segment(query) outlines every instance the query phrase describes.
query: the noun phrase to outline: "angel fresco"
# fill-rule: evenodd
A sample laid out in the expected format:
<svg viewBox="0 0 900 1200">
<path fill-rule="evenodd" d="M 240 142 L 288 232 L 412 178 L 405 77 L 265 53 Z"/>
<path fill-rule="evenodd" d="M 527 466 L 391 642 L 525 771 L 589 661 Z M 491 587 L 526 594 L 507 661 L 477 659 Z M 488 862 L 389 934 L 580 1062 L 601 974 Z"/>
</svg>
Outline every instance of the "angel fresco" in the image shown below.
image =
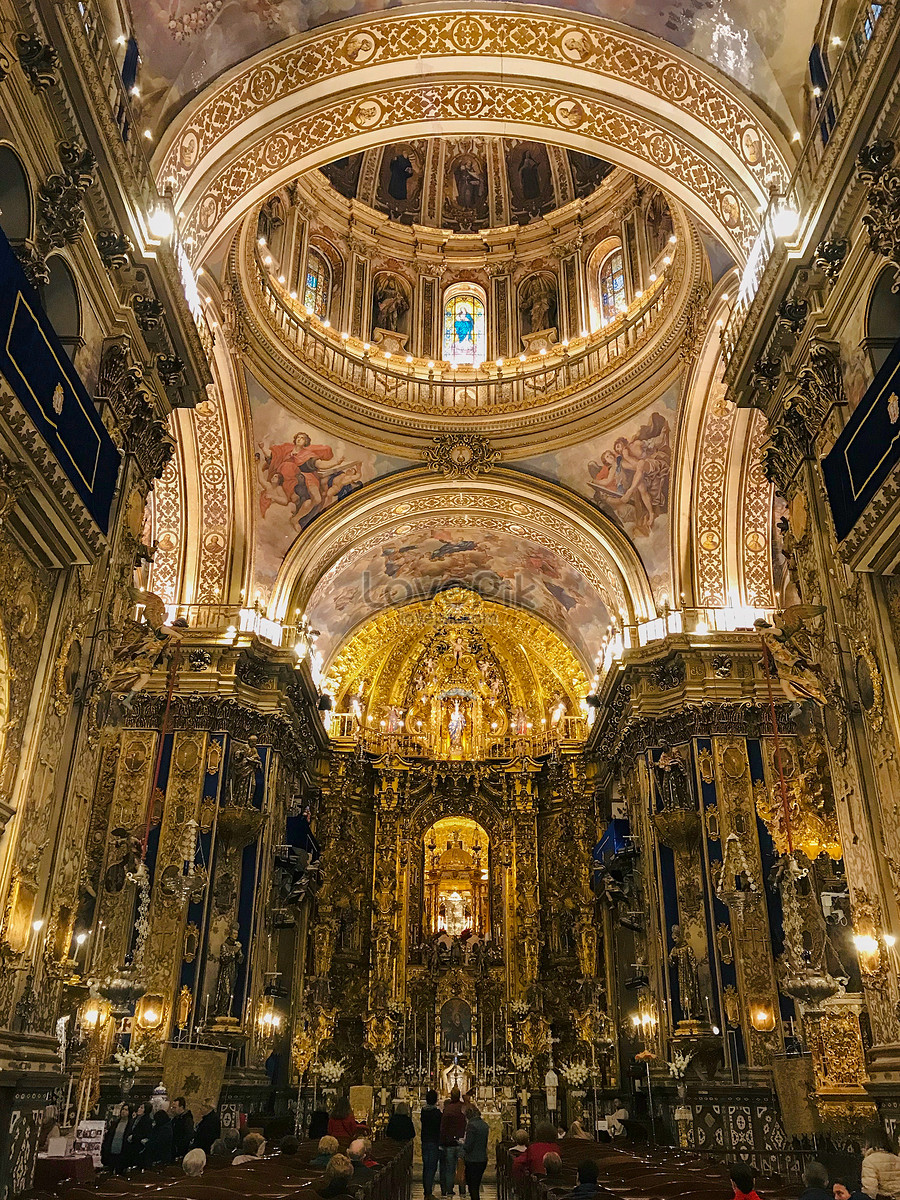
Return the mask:
<svg viewBox="0 0 900 1200">
<path fill-rule="evenodd" d="M 611 448 L 602 453 L 599 461 L 588 464 L 595 504 L 618 517 L 633 536 L 649 536 L 656 520 L 667 509 L 671 458 L 669 422 L 663 414 L 656 411 L 632 438 L 618 437 Z"/>
<path fill-rule="evenodd" d="M 265 447 L 261 441 L 256 458 L 257 479 L 261 488 L 260 497 L 261 516 L 265 517 L 272 505 L 290 508 L 290 524 L 299 533 L 321 512 L 334 503 L 362 487 L 362 461 L 347 462 L 343 459 L 333 462 L 334 452 L 331 446 L 314 444 L 306 432 L 297 432 L 290 442 Z"/>
</svg>

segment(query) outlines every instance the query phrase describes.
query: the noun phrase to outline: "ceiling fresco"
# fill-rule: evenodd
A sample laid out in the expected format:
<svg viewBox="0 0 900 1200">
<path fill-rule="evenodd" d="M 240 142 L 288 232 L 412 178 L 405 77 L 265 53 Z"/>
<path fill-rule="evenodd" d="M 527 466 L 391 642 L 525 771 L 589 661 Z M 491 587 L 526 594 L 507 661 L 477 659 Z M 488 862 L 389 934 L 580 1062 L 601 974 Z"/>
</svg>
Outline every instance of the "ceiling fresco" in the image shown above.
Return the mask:
<svg viewBox="0 0 900 1200">
<path fill-rule="evenodd" d="M 383 455 L 344 440 L 290 413 L 247 371 L 246 380 L 252 420 L 254 515 L 256 530 L 255 576 L 257 590 L 265 600 L 289 546 L 320 514 L 354 495 L 375 478 L 409 465 L 408 461 Z"/>
<path fill-rule="evenodd" d="M 514 467 L 562 484 L 589 500 L 629 535 L 644 563 L 657 601 L 671 600 L 671 579 L 669 565 L 669 528 L 670 482 L 680 384 L 676 383 L 646 409 L 614 430 L 584 443 L 517 461 Z"/>
<path fill-rule="evenodd" d="M 435 523 L 399 525 L 383 533 L 363 551 L 345 556 L 330 568 L 317 585 L 306 607 L 306 615 L 320 634 L 317 648 L 326 662 L 353 629 L 376 612 L 435 594 L 455 583 L 473 589 L 483 597 L 530 610 L 550 622 L 589 664 L 594 660 L 611 619 L 594 586 L 558 554 L 514 527 L 494 529 L 463 521 L 444 524 Z"/>
<path fill-rule="evenodd" d="M 415 7 L 383 0 L 149 0 L 131 5 L 133 23 L 142 56 L 141 86 L 145 112 L 170 117 L 184 102 L 229 68 L 291 35 L 352 16 L 401 7 Z M 755 0 L 574 0 L 551 5 L 627 24 L 690 52 L 726 74 L 776 112 L 786 115 L 785 95 L 794 104 L 797 81 L 802 77 L 818 11 L 815 0 Z"/>
</svg>

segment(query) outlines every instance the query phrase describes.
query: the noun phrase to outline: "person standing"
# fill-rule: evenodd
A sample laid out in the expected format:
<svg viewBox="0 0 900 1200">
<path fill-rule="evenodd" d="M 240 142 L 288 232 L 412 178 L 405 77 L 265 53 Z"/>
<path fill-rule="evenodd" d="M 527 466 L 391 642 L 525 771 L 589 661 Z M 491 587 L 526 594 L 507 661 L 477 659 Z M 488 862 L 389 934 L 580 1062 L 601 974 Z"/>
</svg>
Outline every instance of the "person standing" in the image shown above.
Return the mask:
<svg viewBox="0 0 900 1200">
<path fill-rule="evenodd" d="M 430 1200 L 433 1196 L 433 1188 L 438 1165 L 442 1114 L 437 1104 L 437 1092 L 428 1089 L 420 1116 L 420 1131 L 423 1175 L 422 1180 L 425 1200 Z"/>
<path fill-rule="evenodd" d="M 460 1155 L 461 1145 L 466 1129 L 466 1116 L 464 1107 L 461 1101 L 459 1088 L 454 1086 L 451 1091 L 449 1100 L 445 1103 L 441 1117 L 440 1134 L 440 1173 L 442 1198 L 453 1196 L 457 1165 Z M 464 1184 L 459 1192 L 462 1196 L 464 1189 Z"/>
<path fill-rule="evenodd" d="M 146 1168 L 171 1164 L 174 1160 L 173 1147 L 172 1123 L 168 1113 L 160 1107 L 153 1116 L 153 1125 L 143 1150 L 140 1161 L 140 1165 Z"/>
<path fill-rule="evenodd" d="M 480 1186 L 487 1164 L 489 1127 L 482 1117 L 479 1109 L 473 1104 L 468 1107 L 466 1129 L 463 1147 L 463 1154 L 465 1162 L 465 1179 L 471 1200 L 480 1200 Z"/>
<path fill-rule="evenodd" d="M 861 1171 L 861 1190 L 871 1197 L 880 1196 L 900 1198 L 900 1160 L 883 1130 L 879 1129 L 869 1132 L 863 1142 L 863 1157 Z"/>
<path fill-rule="evenodd" d="M 221 1121 L 215 1108 L 209 1106 L 194 1129 L 193 1142 L 193 1147 L 203 1149 L 209 1158 L 213 1144 L 221 1135 Z"/>
<path fill-rule="evenodd" d="M 125 1168 L 127 1164 L 125 1160 L 127 1139 L 134 1123 L 129 1103 L 123 1103 L 119 1108 L 117 1115 L 108 1121 L 101 1149 L 101 1162 L 115 1174 L 121 1173 Z"/>
<path fill-rule="evenodd" d="M 179 1097 L 173 1101 L 171 1114 L 174 1151 L 174 1156 L 176 1160 L 182 1159 L 192 1146 L 194 1135 L 194 1125 L 192 1113 L 187 1109 L 185 1097 Z"/>
</svg>

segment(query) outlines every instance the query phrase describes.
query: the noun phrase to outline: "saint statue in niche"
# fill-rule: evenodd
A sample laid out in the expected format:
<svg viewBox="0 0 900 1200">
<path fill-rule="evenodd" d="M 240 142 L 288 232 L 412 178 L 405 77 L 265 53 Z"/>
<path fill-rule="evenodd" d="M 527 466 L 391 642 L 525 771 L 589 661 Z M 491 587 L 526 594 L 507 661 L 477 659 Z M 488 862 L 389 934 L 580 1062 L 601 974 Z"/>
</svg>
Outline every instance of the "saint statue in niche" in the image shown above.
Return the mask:
<svg viewBox="0 0 900 1200">
<path fill-rule="evenodd" d="M 523 155 L 518 168 L 519 179 L 522 197 L 526 200 L 534 200 L 540 198 L 540 179 L 538 162 L 530 150 L 526 149 Z"/>
<path fill-rule="evenodd" d="M 483 195 L 485 179 L 483 166 L 476 158 L 470 155 L 466 155 L 457 160 L 453 168 L 453 176 L 455 185 L 457 205 L 466 210 L 472 210 L 478 207 Z"/>
<path fill-rule="evenodd" d="M 701 1019 L 702 1012 L 697 959 L 681 926 L 676 924 L 672 926 L 671 933 L 674 945 L 669 955 L 669 960 L 677 969 L 679 999 L 684 1021 L 694 1021 Z"/>
<path fill-rule="evenodd" d="M 470 1053 L 471 1042 L 472 1015 L 470 1005 L 460 998 L 451 998 L 442 1005 L 440 1012 L 441 1040 L 441 1052 L 445 1054 L 458 1055 Z"/>
<path fill-rule="evenodd" d="M 238 969 L 243 960 L 242 946 L 237 937 L 237 926 L 232 926 L 219 952 L 219 969 L 217 978 L 214 1011 L 217 1018 L 229 1017 L 232 1011 L 234 992 Z"/>
<path fill-rule="evenodd" d="M 414 172 L 409 156 L 405 152 L 401 151 L 390 160 L 390 177 L 387 191 L 392 198 L 403 201 L 408 199 L 408 186 L 410 178 Z"/>
<path fill-rule="evenodd" d="M 463 736 L 466 725 L 466 717 L 461 708 L 458 700 L 456 700 L 448 723 L 448 731 L 450 735 L 450 744 L 453 749 L 461 749 Z"/>
</svg>

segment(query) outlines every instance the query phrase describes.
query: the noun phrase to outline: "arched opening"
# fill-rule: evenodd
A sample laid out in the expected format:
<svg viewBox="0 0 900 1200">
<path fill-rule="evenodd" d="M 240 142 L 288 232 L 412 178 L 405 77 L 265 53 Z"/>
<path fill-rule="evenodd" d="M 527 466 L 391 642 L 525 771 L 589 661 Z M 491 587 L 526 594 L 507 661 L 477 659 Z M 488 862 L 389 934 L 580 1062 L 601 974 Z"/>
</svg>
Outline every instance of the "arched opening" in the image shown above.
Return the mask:
<svg viewBox="0 0 900 1200">
<path fill-rule="evenodd" d="M 484 940 L 490 937 L 489 860 L 490 840 L 484 828 L 474 820 L 464 817 L 446 817 L 435 822 L 422 836 L 425 859 L 425 902 L 423 916 L 423 934 L 425 938 L 436 937 L 443 942 L 448 957 L 458 957 L 460 965 L 471 957 L 473 938 Z"/>
<path fill-rule="evenodd" d="M 26 172 L 17 154 L 9 146 L 0 146 L 0 226 L 10 242 L 19 243 L 30 237 L 32 212 L 31 190 Z"/>
<path fill-rule="evenodd" d="M 486 317 L 486 300 L 484 292 L 477 284 L 461 282 L 447 289 L 444 296 L 443 321 L 443 343 L 442 358 L 452 364 L 480 366 L 487 356 Z"/>
<path fill-rule="evenodd" d="M 599 271 L 600 317 L 604 324 L 613 321 L 628 308 L 624 258 L 622 247 L 618 245 L 602 260 Z"/>
<path fill-rule="evenodd" d="M 324 320 L 328 318 L 331 299 L 333 277 L 330 265 L 322 252 L 313 246 L 308 249 L 304 285 L 303 300 L 305 307 Z"/>
<path fill-rule="evenodd" d="M 48 281 L 41 290 L 41 297 L 45 312 L 59 338 L 71 358 L 83 343 L 81 335 L 81 308 L 74 276 L 65 260 L 59 256 L 53 256 L 47 261 Z"/>
<path fill-rule="evenodd" d="M 880 273 L 872 290 L 866 320 L 866 333 L 863 345 L 869 354 L 874 373 L 878 371 L 883 364 L 892 348 L 900 337 L 900 291 L 894 290 L 896 274 L 894 266 L 886 266 Z"/>
</svg>

